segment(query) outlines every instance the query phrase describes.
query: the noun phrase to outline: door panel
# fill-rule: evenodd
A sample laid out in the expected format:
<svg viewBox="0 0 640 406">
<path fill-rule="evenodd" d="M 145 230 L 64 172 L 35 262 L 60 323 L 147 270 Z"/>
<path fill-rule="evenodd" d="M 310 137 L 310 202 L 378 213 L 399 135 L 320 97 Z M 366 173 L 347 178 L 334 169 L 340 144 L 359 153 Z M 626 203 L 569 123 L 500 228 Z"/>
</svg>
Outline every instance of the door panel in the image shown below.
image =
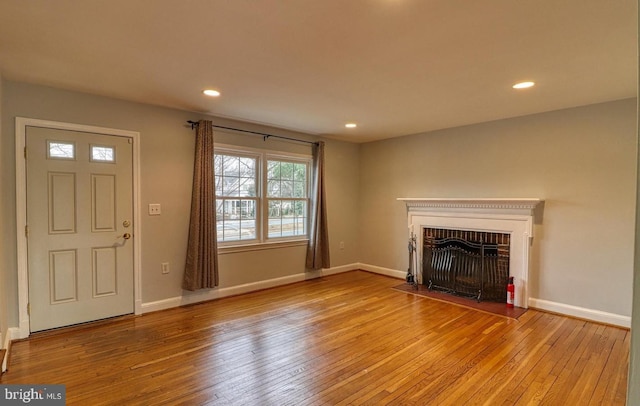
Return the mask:
<svg viewBox="0 0 640 406">
<path fill-rule="evenodd" d="M 77 300 L 77 250 L 66 250 L 64 251 L 51 251 L 49 254 L 49 278 L 51 300 L 51 304 L 55 304 Z"/>
<path fill-rule="evenodd" d="M 97 297 L 117 294 L 117 259 L 116 248 L 112 247 L 106 247 L 102 248 L 92 248 L 93 259 L 92 263 L 93 279 L 93 296 Z"/>
<path fill-rule="evenodd" d="M 75 233 L 76 205 L 75 207 L 76 197 L 75 190 L 76 180 L 75 173 L 63 173 L 49 172 L 48 192 L 49 210 L 49 234 L 71 233 Z"/>
<path fill-rule="evenodd" d="M 92 199 L 91 203 L 92 211 L 92 232 L 116 231 L 116 214 L 115 210 L 116 204 L 115 175 L 101 175 L 91 174 L 92 182 Z"/>
<path fill-rule="evenodd" d="M 133 177 L 132 146 L 130 138 L 37 127 L 27 127 L 26 134 L 27 157 L 27 203 L 30 327 L 32 332 L 131 313 L 134 309 L 133 286 L 133 239 L 124 239 L 123 234 L 132 232 L 133 200 L 132 181 Z"/>
</svg>

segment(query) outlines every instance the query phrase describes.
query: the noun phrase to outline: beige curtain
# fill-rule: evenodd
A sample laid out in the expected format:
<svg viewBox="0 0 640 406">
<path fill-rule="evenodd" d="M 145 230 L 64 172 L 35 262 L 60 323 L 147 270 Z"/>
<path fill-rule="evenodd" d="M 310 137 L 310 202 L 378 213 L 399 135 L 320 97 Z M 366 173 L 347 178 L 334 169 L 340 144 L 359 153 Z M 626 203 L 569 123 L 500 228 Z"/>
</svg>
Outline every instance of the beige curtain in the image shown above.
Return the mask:
<svg viewBox="0 0 640 406">
<path fill-rule="evenodd" d="M 315 270 L 330 267 L 329 242 L 327 224 L 324 171 L 324 142 L 321 141 L 313 147 L 313 172 L 314 176 L 312 194 L 312 206 L 310 222 L 310 236 L 307 250 L 306 263 L 306 268 Z"/>
<path fill-rule="evenodd" d="M 189 234 L 185 269 L 182 288 L 188 290 L 212 288 L 218 285 L 218 270 L 215 199 L 214 160 L 214 141 L 212 121 L 200 120 L 196 128 L 196 137 L 194 171 Z"/>
</svg>

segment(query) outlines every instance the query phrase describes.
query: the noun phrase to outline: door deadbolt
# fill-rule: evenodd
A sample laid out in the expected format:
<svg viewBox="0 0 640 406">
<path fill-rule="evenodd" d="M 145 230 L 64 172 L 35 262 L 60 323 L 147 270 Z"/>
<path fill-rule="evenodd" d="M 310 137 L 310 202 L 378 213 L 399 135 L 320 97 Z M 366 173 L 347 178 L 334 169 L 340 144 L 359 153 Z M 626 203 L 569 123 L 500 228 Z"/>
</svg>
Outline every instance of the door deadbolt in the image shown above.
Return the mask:
<svg viewBox="0 0 640 406">
<path fill-rule="evenodd" d="M 123 223 L 124 228 L 125 227 L 129 227 L 131 224 L 131 222 L 127 220 L 126 219 Z"/>
</svg>

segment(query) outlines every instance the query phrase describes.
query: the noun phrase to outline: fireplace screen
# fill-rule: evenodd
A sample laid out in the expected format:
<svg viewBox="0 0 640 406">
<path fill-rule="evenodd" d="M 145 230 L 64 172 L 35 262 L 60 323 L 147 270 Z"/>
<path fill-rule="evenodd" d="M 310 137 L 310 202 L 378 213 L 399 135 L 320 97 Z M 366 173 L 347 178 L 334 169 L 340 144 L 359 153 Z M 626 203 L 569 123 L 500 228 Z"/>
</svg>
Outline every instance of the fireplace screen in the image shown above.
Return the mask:
<svg viewBox="0 0 640 406">
<path fill-rule="evenodd" d="M 509 274 L 509 234 L 457 230 L 435 229 L 425 228 L 423 242 L 423 283 L 431 289 L 439 290 L 454 294 L 472 297 L 477 300 L 504 301 Z"/>
</svg>

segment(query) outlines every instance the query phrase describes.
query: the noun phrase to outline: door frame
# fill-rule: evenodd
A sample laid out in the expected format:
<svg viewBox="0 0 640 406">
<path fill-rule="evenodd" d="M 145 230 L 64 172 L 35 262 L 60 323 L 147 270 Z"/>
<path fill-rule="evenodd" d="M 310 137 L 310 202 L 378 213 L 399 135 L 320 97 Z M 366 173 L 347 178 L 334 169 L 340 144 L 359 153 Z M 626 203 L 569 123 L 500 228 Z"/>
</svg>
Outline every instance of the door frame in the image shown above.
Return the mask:
<svg viewBox="0 0 640 406">
<path fill-rule="evenodd" d="M 29 297 L 28 274 L 28 259 L 27 252 L 28 242 L 26 234 L 27 194 L 26 164 L 25 153 L 27 127 L 37 127 L 93 133 L 105 135 L 127 137 L 133 141 L 133 233 L 135 237 L 133 241 L 134 312 L 137 316 L 142 313 L 141 282 L 141 264 L 140 189 L 140 132 L 133 131 L 45 120 L 20 117 L 15 117 L 16 194 L 16 231 L 17 253 L 18 295 L 19 331 L 19 338 L 27 338 L 30 333 L 30 318 L 28 309 Z"/>
</svg>

